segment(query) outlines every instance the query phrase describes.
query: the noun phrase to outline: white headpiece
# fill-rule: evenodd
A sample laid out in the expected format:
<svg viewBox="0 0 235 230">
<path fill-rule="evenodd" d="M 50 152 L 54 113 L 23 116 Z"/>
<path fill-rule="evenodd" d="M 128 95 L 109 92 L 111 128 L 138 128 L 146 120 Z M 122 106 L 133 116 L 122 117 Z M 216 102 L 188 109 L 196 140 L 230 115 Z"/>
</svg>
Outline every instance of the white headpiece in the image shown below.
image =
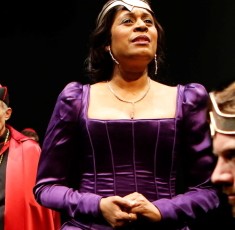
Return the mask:
<svg viewBox="0 0 235 230">
<path fill-rule="evenodd" d="M 124 6 L 127 10 L 132 11 L 134 7 L 138 7 L 143 8 L 149 10 L 152 14 L 153 12 L 148 4 L 148 3 L 145 2 L 140 0 L 112 0 L 114 1 L 110 1 L 105 4 L 102 9 L 98 16 L 97 21 L 97 25 L 99 25 L 102 21 L 104 17 L 107 13 L 108 12 L 114 7 L 119 5 Z"/>
<path fill-rule="evenodd" d="M 215 133 L 216 132 L 224 134 L 235 134 L 235 114 L 229 114 L 221 112 L 216 102 L 215 97 L 213 92 L 211 92 L 210 95 L 211 100 L 213 108 L 212 107 L 212 111 L 209 112 L 211 125 L 211 129 L 212 137 Z"/>
</svg>

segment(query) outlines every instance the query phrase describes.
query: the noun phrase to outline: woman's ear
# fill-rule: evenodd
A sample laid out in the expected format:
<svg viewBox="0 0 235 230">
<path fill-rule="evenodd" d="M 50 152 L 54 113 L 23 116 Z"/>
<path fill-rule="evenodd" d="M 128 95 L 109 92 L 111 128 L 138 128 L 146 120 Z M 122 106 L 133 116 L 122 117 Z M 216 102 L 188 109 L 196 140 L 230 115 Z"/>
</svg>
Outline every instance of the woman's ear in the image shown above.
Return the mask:
<svg viewBox="0 0 235 230">
<path fill-rule="evenodd" d="M 105 45 L 105 49 L 108 53 L 110 50 L 110 45 L 106 46 Z"/>
</svg>

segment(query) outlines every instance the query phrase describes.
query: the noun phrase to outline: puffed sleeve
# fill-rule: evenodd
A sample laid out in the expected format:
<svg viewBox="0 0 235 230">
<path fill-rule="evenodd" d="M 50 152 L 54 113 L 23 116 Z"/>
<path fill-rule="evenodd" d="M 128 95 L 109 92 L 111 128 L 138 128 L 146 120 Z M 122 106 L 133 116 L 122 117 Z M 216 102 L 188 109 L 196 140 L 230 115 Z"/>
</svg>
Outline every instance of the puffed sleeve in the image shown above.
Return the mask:
<svg viewBox="0 0 235 230">
<path fill-rule="evenodd" d="M 101 197 L 97 195 L 89 193 L 80 193 L 77 190 L 67 187 L 68 182 L 67 179 L 73 159 L 75 155 L 74 151 L 77 150 L 76 144 L 73 138 L 76 136 L 76 131 L 78 128 L 78 124 L 77 124 L 82 104 L 82 100 L 83 86 L 77 82 L 71 82 L 61 92 L 58 97 L 50 120 L 47 129 L 44 139 L 38 169 L 36 184 L 34 188 L 34 194 L 37 202 L 46 207 L 67 213 L 70 217 L 76 217 L 79 213 L 84 214 L 88 214 L 95 216 L 99 214 L 99 202 Z"/>
<path fill-rule="evenodd" d="M 219 206 L 219 199 L 218 192 L 211 182 L 210 178 L 215 162 L 215 158 L 212 152 L 209 124 L 207 119 L 208 93 L 202 84 L 192 83 L 184 86 L 179 93 L 182 98 L 182 104 L 177 106 L 181 106 L 182 117 L 179 119 L 182 119 L 181 133 L 183 137 L 181 145 L 182 149 L 181 158 L 182 156 L 183 177 L 180 179 L 183 180 L 184 187 L 179 194 L 171 199 L 161 199 L 154 202 L 160 211 L 161 212 L 163 221 L 177 223 L 182 223 L 192 221 L 202 216 L 215 209 Z"/>
</svg>

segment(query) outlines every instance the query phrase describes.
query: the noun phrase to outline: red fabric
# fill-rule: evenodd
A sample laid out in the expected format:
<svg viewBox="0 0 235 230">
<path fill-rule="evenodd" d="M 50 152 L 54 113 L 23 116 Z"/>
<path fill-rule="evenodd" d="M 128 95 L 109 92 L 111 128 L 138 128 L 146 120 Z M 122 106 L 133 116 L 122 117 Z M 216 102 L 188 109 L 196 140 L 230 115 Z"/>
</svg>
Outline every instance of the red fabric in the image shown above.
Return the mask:
<svg viewBox="0 0 235 230">
<path fill-rule="evenodd" d="M 35 179 L 38 161 L 41 150 L 39 145 L 35 142 L 29 139 L 8 125 L 11 135 L 7 165 L 6 171 L 5 204 L 4 230 L 56 230 L 60 229 L 60 217 L 59 213 L 46 208 L 39 205 L 36 201 L 33 194 L 33 188 L 35 184 Z"/>
</svg>

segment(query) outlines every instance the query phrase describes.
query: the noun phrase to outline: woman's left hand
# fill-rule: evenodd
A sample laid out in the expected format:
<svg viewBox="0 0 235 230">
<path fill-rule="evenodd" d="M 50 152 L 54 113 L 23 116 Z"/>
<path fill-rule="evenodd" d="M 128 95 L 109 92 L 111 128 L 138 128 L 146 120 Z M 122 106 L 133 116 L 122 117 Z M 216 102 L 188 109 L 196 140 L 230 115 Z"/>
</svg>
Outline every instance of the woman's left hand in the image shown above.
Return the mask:
<svg viewBox="0 0 235 230">
<path fill-rule="evenodd" d="M 134 213 L 145 218 L 153 222 L 157 222 L 161 220 L 161 215 L 159 211 L 156 206 L 155 206 L 149 201 L 141 194 L 136 192 L 133 193 L 123 197 L 130 200 L 130 202 L 134 203 L 134 204 L 130 211 L 132 213 Z"/>
</svg>

